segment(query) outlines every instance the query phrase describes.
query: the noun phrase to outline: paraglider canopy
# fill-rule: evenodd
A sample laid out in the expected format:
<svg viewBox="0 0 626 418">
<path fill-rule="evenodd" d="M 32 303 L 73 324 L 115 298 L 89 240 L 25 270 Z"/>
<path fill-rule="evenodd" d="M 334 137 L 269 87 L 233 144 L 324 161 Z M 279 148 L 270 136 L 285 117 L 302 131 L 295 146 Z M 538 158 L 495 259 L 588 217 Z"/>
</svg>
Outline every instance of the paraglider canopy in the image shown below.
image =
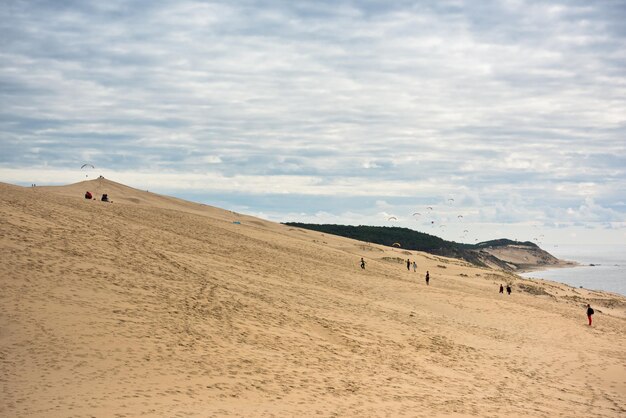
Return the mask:
<svg viewBox="0 0 626 418">
<path fill-rule="evenodd" d="M 397 220 L 397 218 L 393 216 L 392 216 L 388 218 L 388 221 L 393 220 Z"/>
<path fill-rule="evenodd" d="M 394 247 L 401 247 L 401 244 L 397 242 L 396 242 L 391 245 Z"/>
<path fill-rule="evenodd" d="M 90 164 L 86 163 L 88 164 L 83 164 L 81 167 L 81 171 L 85 171 L 88 172 L 95 169 L 95 167 L 91 164 Z M 86 177 L 88 177 L 88 174 L 86 174 Z"/>
</svg>

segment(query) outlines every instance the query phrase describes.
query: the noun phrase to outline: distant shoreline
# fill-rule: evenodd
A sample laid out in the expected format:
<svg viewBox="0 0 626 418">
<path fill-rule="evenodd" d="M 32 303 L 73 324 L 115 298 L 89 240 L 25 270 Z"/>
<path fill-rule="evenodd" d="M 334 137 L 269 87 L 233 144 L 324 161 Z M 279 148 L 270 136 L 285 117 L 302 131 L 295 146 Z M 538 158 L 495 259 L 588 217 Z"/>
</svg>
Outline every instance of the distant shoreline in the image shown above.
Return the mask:
<svg viewBox="0 0 626 418">
<path fill-rule="evenodd" d="M 556 269 L 563 269 L 587 266 L 587 264 L 582 264 L 574 261 L 560 260 L 558 263 L 545 265 L 546 264 L 529 265 L 521 267 L 515 273 L 526 273 Z"/>
<path fill-rule="evenodd" d="M 574 265 L 557 267 L 554 268 L 550 267 L 519 272 L 518 276 L 524 279 L 539 279 L 553 282 L 562 283 L 575 288 L 582 288 L 592 290 L 599 292 L 606 292 L 626 296 L 626 283 L 623 279 L 625 270 L 624 265 L 608 263 L 601 264 L 597 263 L 588 263 L 578 263 Z"/>
</svg>

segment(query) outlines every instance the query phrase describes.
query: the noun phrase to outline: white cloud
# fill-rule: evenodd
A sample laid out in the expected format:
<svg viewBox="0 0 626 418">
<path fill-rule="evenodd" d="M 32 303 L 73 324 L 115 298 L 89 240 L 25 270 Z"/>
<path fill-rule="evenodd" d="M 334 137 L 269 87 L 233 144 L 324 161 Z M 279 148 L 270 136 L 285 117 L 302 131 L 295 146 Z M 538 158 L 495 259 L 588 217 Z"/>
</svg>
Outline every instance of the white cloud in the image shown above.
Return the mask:
<svg viewBox="0 0 626 418">
<path fill-rule="evenodd" d="M 626 151 L 623 140 L 626 123 L 626 80 L 623 69 L 626 40 L 621 27 L 626 11 L 607 3 L 508 0 L 504 2 L 427 1 L 413 7 L 394 4 L 374 6 L 349 2 L 319 3 L 195 2 L 191 1 L 134 3 L 122 2 L 40 3 L 37 8 L 22 4 L 0 10 L 2 45 L 0 49 L 0 91 L 5 99 L 0 114 L 0 180 L 26 183 L 47 181 L 74 182 L 73 168 L 87 161 L 106 168 L 109 177 L 175 193 L 244 191 L 254 197 L 263 194 L 354 198 L 356 207 L 336 209 L 331 216 L 346 216 L 346 222 L 375 216 L 376 199 L 388 201 L 387 213 L 413 213 L 415 206 L 437 205 L 449 195 L 455 196 L 455 207 L 440 209 L 439 218 L 451 218 L 455 209 L 478 221 L 518 222 L 529 218 L 557 224 L 571 207 L 576 222 L 621 222 L 626 209 L 617 202 L 626 192 Z M 370 196 L 369 207 L 359 207 Z"/>
<path fill-rule="evenodd" d="M 201 160 L 202 162 L 210 164 L 218 164 L 222 162 L 221 158 L 218 156 L 210 155 L 208 155 L 201 158 Z"/>
</svg>

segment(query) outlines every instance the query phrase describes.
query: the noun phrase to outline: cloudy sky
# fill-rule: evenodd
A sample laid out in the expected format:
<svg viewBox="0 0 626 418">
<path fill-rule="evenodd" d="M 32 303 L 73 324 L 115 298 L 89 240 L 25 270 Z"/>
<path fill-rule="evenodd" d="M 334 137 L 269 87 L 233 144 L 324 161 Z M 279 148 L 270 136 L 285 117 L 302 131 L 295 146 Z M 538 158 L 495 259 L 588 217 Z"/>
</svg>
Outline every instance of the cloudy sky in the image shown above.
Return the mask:
<svg viewBox="0 0 626 418">
<path fill-rule="evenodd" d="M 278 221 L 404 226 L 464 242 L 504 237 L 542 241 L 549 245 L 572 242 L 593 243 L 626 243 L 626 4 L 623 0 L 575 1 L 299 1 L 56 1 L 3 0 L 0 6 L 0 181 L 18 184 L 68 184 L 101 174 L 111 180 Z M 88 174 L 79 170 L 84 162 L 97 168 Z"/>
</svg>

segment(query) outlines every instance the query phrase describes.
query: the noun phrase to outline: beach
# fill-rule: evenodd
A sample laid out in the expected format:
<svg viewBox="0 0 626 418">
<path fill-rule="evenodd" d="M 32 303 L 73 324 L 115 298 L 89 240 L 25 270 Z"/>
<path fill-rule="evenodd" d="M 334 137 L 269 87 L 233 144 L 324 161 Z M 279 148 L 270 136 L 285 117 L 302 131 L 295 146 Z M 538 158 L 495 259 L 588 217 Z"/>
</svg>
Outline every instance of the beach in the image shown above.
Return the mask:
<svg viewBox="0 0 626 418">
<path fill-rule="evenodd" d="M 102 178 L 66 186 L 28 188 L 0 183 L 1 296 L 0 307 L 0 416 L 33 417 L 105 416 L 126 417 L 274 417 L 297 416 L 338 417 L 587 417 L 623 417 L 626 413 L 626 297 L 475 266 L 459 260 L 366 243 L 274 223 L 235 212 L 138 190 Z M 82 198 L 88 189 L 96 196 L 107 193 L 112 203 Z M 587 326 L 586 303 L 595 308 L 593 327 Z M 417 262 L 418 272 L 406 271 L 406 259 Z M 497 293 L 500 285 L 510 283 L 512 295 Z M 430 286 L 424 282 L 425 271 L 430 272 Z"/>
<path fill-rule="evenodd" d="M 522 274 L 525 277 L 531 277 L 561 282 L 571 286 L 617 293 L 626 296 L 626 246 L 610 245 L 599 245 L 593 246 L 581 244 L 572 244 L 551 248 L 550 251 L 562 258 L 569 260 L 575 260 L 576 264 L 573 268 L 557 269 L 552 268 L 541 270 L 532 271 Z"/>
</svg>

